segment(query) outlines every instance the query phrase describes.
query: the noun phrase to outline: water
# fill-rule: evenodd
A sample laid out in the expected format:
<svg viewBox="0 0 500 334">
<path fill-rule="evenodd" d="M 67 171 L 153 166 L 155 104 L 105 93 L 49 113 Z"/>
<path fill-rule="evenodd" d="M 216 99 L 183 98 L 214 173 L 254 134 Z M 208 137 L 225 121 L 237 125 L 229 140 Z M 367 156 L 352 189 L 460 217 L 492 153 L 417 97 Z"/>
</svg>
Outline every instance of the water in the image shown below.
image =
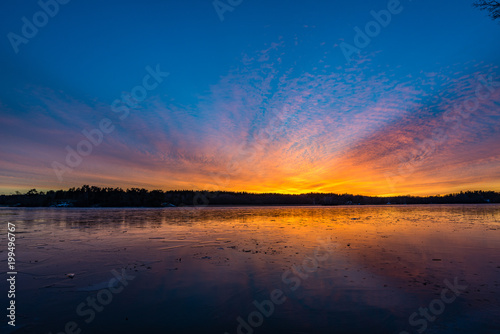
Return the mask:
<svg viewBox="0 0 500 334">
<path fill-rule="evenodd" d="M 1 272 L 7 272 L 6 222 L 16 224 L 16 268 L 18 272 L 16 286 L 16 326 L 14 330 L 3 321 L 1 332 L 32 333 L 250 333 L 415 333 L 419 330 L 426 333 L 500 333 L 500 205 L 443 205 L 434 206 L 268 207 L 129 209 L 0 209 L 2 224 Z M 0 288 L 4 297 L 9 288 L 3 279 Z M 430 308 L 427 314 L 419 314 L 419 308 Z"/>
</svg>

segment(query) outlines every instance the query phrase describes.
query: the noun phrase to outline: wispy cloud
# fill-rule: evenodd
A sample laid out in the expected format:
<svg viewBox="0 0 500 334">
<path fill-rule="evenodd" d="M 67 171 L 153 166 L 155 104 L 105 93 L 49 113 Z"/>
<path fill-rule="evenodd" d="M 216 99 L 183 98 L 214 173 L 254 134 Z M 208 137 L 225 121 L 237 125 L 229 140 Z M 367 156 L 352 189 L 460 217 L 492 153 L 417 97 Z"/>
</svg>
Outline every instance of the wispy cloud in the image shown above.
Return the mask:
<svg viewBox="0 0 500 334">
<path fill-rule="evenodd" d="M 12 188 L 36 186 L 49 188 L 87 183 L 116 186 L 139 186 L 168 189 L 205 188 L 234 190 L 302 192 L 317 191 L 348 192 L 368 194 L 408 193 L 440 193 L 463 188 L 478 187 L 500 190 L 499 159 L 499 118 L 500 94 L 498 89 L 486 99 L 456 128 L 454 123 L 443 120 L 444 113 L 457 103 L 462 103 L 475 92 L 478 75 L 497 74 L 498 68 L 481 64 L 471 71 L 461 72 L 449 67 L 440 74 L 426 73 L 401 80 L 393 68 L 377 68 L 365 57 L 348 69 L 321 67 L 311 73 L 286 64 L 283 42 L 251 55 L 242 55 L 241 66 L 235 67 L 190 106 L 181 106 L 152 95 L 124 120 L 120 120 L 105 103 L 85 103 L 49 90 L 35 90 L 30 99 L 38 102 L 26 105 L 20 116 L 11 111 L 2 116 L 0 181 Z M 105 137 L 103 143 L 59 184 L 51 167 L 52 160 L 64 161 L 66 145 L 75 145 L 83 136 L 80 131 L 94 128 L 102 117 L 110 117 L 117 129 Z M 416 152 L 420 143 L 433 136 L 436 129 L 445 132 L 446 139 L 439 142 L 431 152 Z M 400 173 L 408 154 L 418 160 L 411 172 Z M 388 173 L 403 175 L 394 186 L 387 183 Z"/>
</svg>

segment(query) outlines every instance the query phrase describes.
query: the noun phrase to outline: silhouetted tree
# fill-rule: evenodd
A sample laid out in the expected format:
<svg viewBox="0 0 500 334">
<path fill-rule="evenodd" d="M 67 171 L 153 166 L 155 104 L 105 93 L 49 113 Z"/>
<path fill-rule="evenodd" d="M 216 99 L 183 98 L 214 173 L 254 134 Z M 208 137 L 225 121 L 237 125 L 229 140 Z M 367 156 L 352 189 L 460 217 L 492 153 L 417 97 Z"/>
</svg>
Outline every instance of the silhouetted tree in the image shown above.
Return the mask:
<svg viewBox="0 0 500 334">
<path fill-rule="evenodd" d="M 478 0 L 472 5 L 475 7 L 480 9 L 481 10 L 485 10 L 489 12 L 489 16 L 494 20 L 499 19 L 500 17 L 500 2 L 495 0 Z"/>
<path fill-rule="evenodd" d="M 434 204 L 457 203 L 463 204 L 482 203 L 500 203 L 500 193 L 491 191 L 469 191 L 441 196 L 416 197 L 412 196 L 382 197 L 375 197 L 346 194 L 322 193 L 312 193 L 297 195 L 270 193 L 264 194 L 257 194 L 242 192 L 209 191 L 197 192 L 190 190 L 179 190 L 167 191 L 157 190 L 149 191 L 145 189 L 133 188 L 125 190 L 118 188 L 102 188 L 94 186 L 85 185 L 80 188 L 71 188 L 67 190 L 62 190 L 42 192 L 32 189 L 23 195 L 18 192 L 14 195 L 0 195 L 0 205 L 33 207 L 48 206 L 101 207 L 154 207 L 215 205 L 358 205 L 403 204 Z M 207 200 L 200 201 L 200 195 Z"/>
</svg>

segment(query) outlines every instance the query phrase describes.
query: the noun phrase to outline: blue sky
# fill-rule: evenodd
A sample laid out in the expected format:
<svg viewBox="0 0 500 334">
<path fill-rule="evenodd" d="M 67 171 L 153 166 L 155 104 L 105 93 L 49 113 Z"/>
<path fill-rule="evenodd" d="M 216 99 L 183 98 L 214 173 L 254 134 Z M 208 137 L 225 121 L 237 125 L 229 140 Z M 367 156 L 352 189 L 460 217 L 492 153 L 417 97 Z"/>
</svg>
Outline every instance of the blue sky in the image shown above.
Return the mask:
<svg viewBox="0 0 500 334">
<path fill-rule="evenodd" d="M 499 82 L 500 26 L 472 6 L 472 1 L 400 1 L 401 13 L 392 15 L 391 21 L 351 62 L 347 62 L 340 48 L 342 42 L 354 45 L 355 27 L 364 28 L 373 18 L 369 12 L 386 10 L 390 1 L 243 1 L 220 20 L 212 1 L 73 1 L 59 5 L 59 12 L 16 52 L 7 38 L 9 33 L 21 34 L 23 16 L 31 20 L 41 9 L 36 0 L 2 3 L 0 26 L 2 32 L 0 72 L 1 153 L 0 177 L 3 193 L 33 188 L 43 189 L 76 186 L 86 183 L 110 186 L 138 186 L 167 189 L 206 188 L 296 192 L 319 191 L 344 191 L 377 194 L 408 193 L 432 193 L 482 187 L 486 184 L 500 191 L 498 152 L 494 146 L 476 158 L 468 153 L 477 151 L 476 145 L 493 145 L 487 138 L 498 138 L 498 90 L 493 91 L 468 117 L 464 117 L 459 130 L 462 138 L 470 132 L 483 135 L 465 144 L 451 137 L 432 148 L 429 160 L 420 162 L 421 154 L 417 154 L 410 172 L 407 166 L 394 168 L 394 160 L 405 160 L 400 156 L 371 146 L 380 135 L 407 144 L 399 150 L 412 152 L 412 146 L 421 139 L 411 131 L 417 126 L 429 138 L 452 103 L 461 103 L 472 96 L 480 76 Z M 53 161 L 64 163 L 67 145 L 74 147 L 83 139 L 82 130 L 94 128 L 103 117 L 111 119 L 115 127 L 78 167 L 67 169 L 61 180 L 54 171 Z M 170 75 L 139 104 L 127 119 L 121 121 L 110 109 L 111 103 L 141 83 L 147 72 L 145 68 L 158 66 Z M 435 169 L 444 158 L 448 167 L 461 161 L 469 172 L 452 180 L 445 176 L 437 177 Z M 352 152 L 378 151 L 377 159 L 359 161 L 353 166 Z M 387 175 L 398 175 L 398 182 L 387 182 Z M 245 154 L 235 154 L 236 147 L 245 147 Z M 269 125 L 277 114 L 281 124 Z M 394 138 L 397 127 L 407 129 Z M 258 172 L 248 166 L 258 162 Z M 267 139 L 263 144 L 261 135 L 263 128 Z M 240 167 L 228 167 L 237 160 Z M 409 181 L 420 179 L 418 186 Z"/>
</svg>

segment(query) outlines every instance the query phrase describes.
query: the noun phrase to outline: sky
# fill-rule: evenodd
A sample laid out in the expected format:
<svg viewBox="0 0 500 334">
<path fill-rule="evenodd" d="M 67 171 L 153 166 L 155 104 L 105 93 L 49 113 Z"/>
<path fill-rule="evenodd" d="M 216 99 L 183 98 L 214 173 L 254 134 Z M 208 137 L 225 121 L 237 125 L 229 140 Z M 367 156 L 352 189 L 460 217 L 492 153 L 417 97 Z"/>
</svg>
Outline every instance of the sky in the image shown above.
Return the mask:
<svg viewBox="0 0 500 334">
<path fill-rule="evenodd" d="M 384 196 L 391 195 L 436 195 L 468 190 L 500 190 L 500 24 L 472 6 L 472 0 L 396 0 L 282 1 L 240 0 L 140 1 L 22 0 L 2 2 L 0 9 L 0 194 L 31 190 L 65 189 L 86 184 L 108 187 L 298 193 L 327 192 Z"/>
</svg>

